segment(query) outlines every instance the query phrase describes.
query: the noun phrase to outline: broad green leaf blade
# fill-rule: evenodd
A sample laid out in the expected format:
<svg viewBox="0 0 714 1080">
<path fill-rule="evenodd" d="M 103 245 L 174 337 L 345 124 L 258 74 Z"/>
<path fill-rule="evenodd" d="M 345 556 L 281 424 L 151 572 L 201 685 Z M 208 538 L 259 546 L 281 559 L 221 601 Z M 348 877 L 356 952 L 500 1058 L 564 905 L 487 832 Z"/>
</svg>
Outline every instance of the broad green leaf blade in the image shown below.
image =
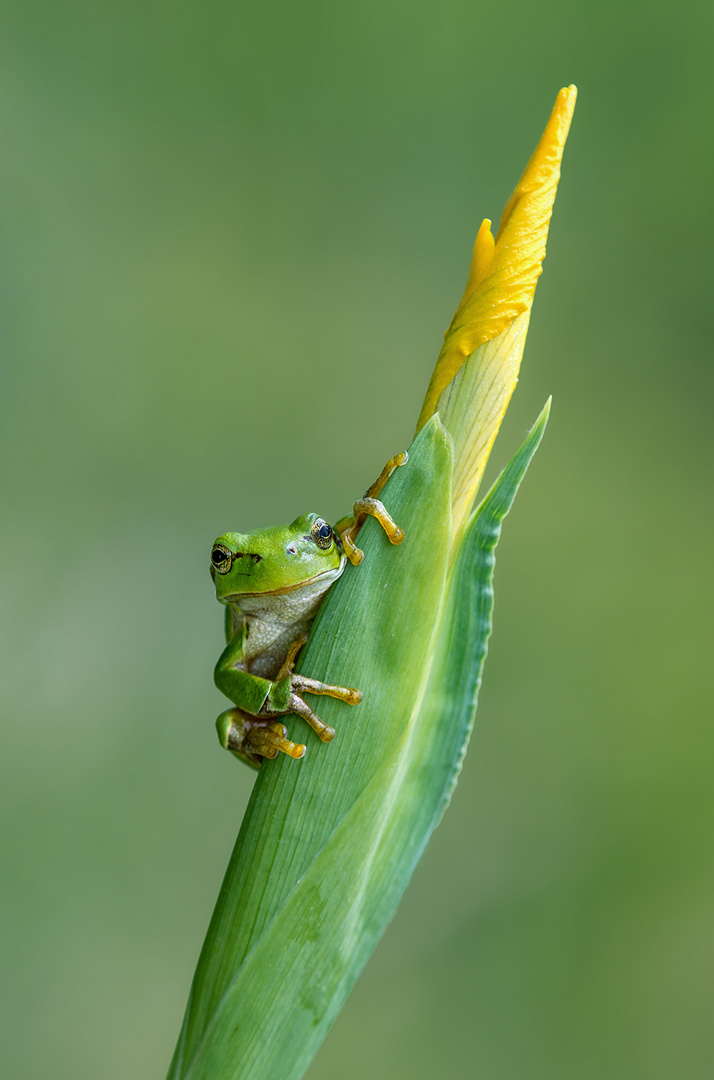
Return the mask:
<svg viewBox="0 0 714 1080">
<path fill-rule="evenodd" d="M 198 964 L 177 1053 L 169 1076 L 184 1077 L 219 1003 L 236 973 L 264 934 L 275 937 L 284 949 L 294 948 L 293 928 L 281 915 L 283 905 L 398 740 L 418 694 L 420 673 L 424 671 L 446 578 L 451 540 L 451 441 L 436 417 L 412 444 L 409 462 L 396 470 L 382 494 L 385 505 L 407 533 L 400 547 L 391 546 L 378 523 L 369 519 L 359 534 L 366 558 L 358 568 L 349 567 L 327 596 L 301 658 L 301 670 L 312 677 L 364 690 L 364 702 L 354 709 L 330 698 L 313 699 L 320 716 L 337 730 L 334 742 L 323 745 L 296 716 L 288 720 L 292 732 L 309 745 L 306 757 L 297 763 L 282 756 L 265 764 L 259 773 Z M 275 1005 L 268 972 L 256 1004 L 266 1018 Z M 227 1066 L 214 1077 L 233 1076 Z M 342 914 L 337 908 L 328 915 L 339 920 Z"/>
<path fill-rule="evenodd" d="M 340 746 L 313 755 L 313 772 L 289 762 L 262 771 L 219 901 L 191 996 L 184 1035 L 170 1076 L 187 1080 L 298 1080 L 310 1062 L 395 909 L 426 842 L 447 804 L 470 732 L 491 623 L 494 554 L 502 523 L 541 437 L 547 417 L 547 406 L 529 437 L 470 520 L 445 588 L 449 544 L 441 530 L 448 525 L 448 443 L 436 418 L 425 427 L 410 452 L 414 472 L 389 489 L 389 506 L 400 522 L 408 520 L 414 545 L 406 568 L 393 562 L 386 575 L 374 549 L 381 537 L 373 527 L 369 540 L 372 568 L 369 576 L 350 575 L 355 586 L 325 610 L 304 665 L 312 675 L 325 660 L 366 677 L 394 679 L 396 686 L 370 684 L 371 709 Z M 350 618 L 348 640 L 337 652 L 330 639 L 336 618 Z M 394 620 L 394 600 L 404 601 Z M 373 633 L 379 638 L 376 648 L 367 644 Z"/>
</svg>

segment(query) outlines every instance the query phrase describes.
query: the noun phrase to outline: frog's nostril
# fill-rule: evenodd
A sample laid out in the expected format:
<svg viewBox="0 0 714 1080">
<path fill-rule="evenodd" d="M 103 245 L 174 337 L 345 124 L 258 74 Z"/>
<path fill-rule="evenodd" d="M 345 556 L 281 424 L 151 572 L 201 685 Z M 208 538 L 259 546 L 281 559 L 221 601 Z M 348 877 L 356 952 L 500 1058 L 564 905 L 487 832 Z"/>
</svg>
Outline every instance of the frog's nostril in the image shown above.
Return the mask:
<svg viewBox="0 0 714 1080">
<path fill-rule="evenodd" d="M 251 558 L 255 564 L 260 562 L 262 558 L 259 554 L 253 554 L 252 553 Z"/>
<path fill-rule="evenodd" d="M 297 553 L 297 548 L 293 545 L 289 545 L 287 548 L 288 553 L 295 554 Z"/>
</svg>

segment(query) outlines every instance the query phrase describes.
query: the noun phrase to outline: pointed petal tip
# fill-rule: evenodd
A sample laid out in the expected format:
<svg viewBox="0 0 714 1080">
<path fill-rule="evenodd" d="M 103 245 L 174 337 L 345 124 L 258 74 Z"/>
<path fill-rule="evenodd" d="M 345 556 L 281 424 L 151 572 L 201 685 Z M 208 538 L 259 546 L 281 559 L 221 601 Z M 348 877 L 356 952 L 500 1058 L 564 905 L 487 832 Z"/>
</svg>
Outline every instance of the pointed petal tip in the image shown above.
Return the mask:
<svg viewBox="0 0 714 1080">
<path fill-rule="evenodd" d="M 488 273 L 493 258 L 495 247 L 495 240 L 491 228 L 491 219 L 484 218 L 479 229 L 474 244 L 468 280 L 457 309 L 460 310 Z"/>
<path fill-rule="evenodd" d="M 557 96 L 553 111 L 553 115 L 557 116 L 564 128 L 561 134 L 563 143 L 568 133 L 578 95 L 577 87 L 572 83 L 570 86 L 562 88 Z"/>
<path fill-rule="evenodd" d="M 571 86 L 560 89 L 544 131 L 528 164 L 504 210 L 494 243 L 488 218 L 483 222 L 477 236 L 466 288 L 448 330 L 429 385 L 417 426 L 417 432 L 437 408 L 440 395 L 453 379 L 465 361 L 477 348 L 501 334 L 521 315 L 530 310 L 538 278 L 541 274 L 551 214 L 560 175 L 560 166 L 577 96 L 576 86 Z"/>
</svg>

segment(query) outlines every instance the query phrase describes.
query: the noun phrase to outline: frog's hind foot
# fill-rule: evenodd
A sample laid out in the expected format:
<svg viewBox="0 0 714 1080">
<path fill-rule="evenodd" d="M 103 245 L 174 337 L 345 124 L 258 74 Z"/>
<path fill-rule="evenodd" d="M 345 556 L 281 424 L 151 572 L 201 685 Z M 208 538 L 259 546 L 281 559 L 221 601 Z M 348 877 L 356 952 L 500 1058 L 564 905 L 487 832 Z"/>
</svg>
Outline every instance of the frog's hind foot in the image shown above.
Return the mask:
<svg viewBox="0 0 714 1080">
<path fill-rule="evenodd" d="M 286 726 L 277 720 L 255 718 L 234 707 L 219 715 L 216 725 L 220 744 L 255 769 L 260 767 L 264 758 L 274 759 L 280 751 L 295 759 L 302 758 L 307 750 L 305 744 L 296 744 L 288 739 Z"/>
</svg>

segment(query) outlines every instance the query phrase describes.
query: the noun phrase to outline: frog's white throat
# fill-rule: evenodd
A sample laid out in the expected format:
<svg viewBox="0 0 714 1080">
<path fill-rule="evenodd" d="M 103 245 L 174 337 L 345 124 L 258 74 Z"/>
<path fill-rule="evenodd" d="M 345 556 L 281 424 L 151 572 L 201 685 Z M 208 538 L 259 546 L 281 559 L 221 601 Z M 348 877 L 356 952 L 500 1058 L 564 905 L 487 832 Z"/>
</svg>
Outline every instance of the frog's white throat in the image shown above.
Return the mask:
<svg viewBox="0 0 714 1080">
<path fill-rule="evenodd" d="M 296 587 L 268 593 L 235 595 L 228 602 L 231 610 L 234 634 L 245 622 L 246 634 L 243 650 L 243 661 L 249 671 L 263 677 L 274 678 L 286 658 L 290 645 L 308 631 L 327 590 L 344 570 L 344 561 L 340 566 Z"/>
</svg>

